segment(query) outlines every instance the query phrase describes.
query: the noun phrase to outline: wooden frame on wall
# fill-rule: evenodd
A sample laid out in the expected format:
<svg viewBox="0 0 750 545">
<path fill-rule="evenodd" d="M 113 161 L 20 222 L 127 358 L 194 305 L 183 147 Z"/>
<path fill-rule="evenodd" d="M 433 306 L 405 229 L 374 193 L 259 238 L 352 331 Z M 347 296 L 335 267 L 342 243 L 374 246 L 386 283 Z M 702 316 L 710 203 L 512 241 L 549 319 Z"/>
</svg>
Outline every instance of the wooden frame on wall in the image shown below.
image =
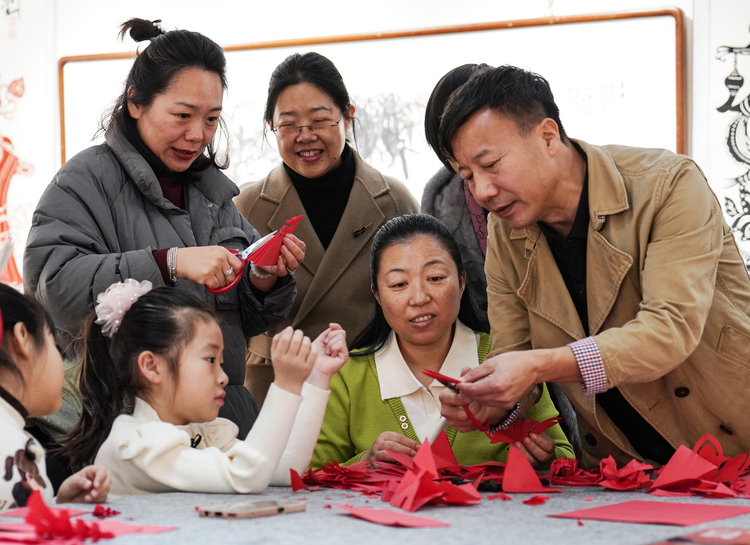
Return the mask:
<svg viewBox="0 0 750 545">
<path fill-rule="evenodd" d="M 259 172 L 267 172 L 272 161 L 279 162 L 272 145 L 263 141 L 262 104 L 270 71 L 292 51 L 312 49 L 330 57 L 340 70 L 362 118 L 357 143 L 372 154 L 364 158 L 380 170 L 404 179 L 437 170 L 439 163 L 424 142 L 419 115 L 423 116 L 425 100 L 441 75 L 454 66 L 468 62 L 507 63 L 528 67 L 549 79 L 568 134 L 599 144 L 616 143 L 668 148 L 679 153 L 686 153 L 686 94 L 685 71 L 686 38 L 682 11 L 676 7 L 646 11 L 566 16 L 494 22 L 416 30 L 288 40 L 226 46 L 230 92 L 224 110 L 236 130 L 231 136 L 235 169 L 228 174 L 238 183 L 257 178 Z M 94 80 L 105 79 L 118 85 L 110 100 L 119 95 L 126 70 L 122 63 L 135 56 L 134 52 L 63 57 L 58 61 L 59 83 L 61 160 L 63 164 L 71 153 L 70 120 L 91 122 L 91 116 L 80 116 L 69 94 L 84 95 Z M 389 149 L 387 140 L 368 142 L 369 132 L 380 130 L 366 123 L 380 119 L 372 110 L 399 118 L 398 150 Z M 405 66 L 378 65 L 381 50 L 400 51 Z M 389 92 L 403 102 L 388 112 L 383 104 Z M 590 134 L 577 123 L 588 115 Z M 79 103 L 89 108 L 94 92 Z M 112 64 L 112 77 L 107 78 L 107 61 Z M 407 98 L 395 96 L 406 88 Z M 655 131 L 661 131 L 660 139 L 653 140 Z M 75 152 L 85 143 L 77 142 Z M 389 165 L 399 172 L 388 172 Z M 369 93 L 378 97 L 371 102 Z"/>
</svg>

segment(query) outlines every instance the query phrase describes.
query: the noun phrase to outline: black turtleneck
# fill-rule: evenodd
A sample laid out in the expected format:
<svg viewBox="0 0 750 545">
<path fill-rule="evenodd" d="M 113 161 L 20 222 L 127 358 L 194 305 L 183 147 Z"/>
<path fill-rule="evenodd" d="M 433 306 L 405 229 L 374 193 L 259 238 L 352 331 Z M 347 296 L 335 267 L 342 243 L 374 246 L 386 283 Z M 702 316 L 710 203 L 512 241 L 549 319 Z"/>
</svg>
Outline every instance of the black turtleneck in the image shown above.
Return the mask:
<svg viewBox="0 0 750 545">
<path fill-rule="evenodd" d="M 302 176 L 284 163 L 284 167 L 292 182 L 299 196 L 308 217 L 323 247 L 327 249 L 334 235 L 347 204 L 353 183 L 356 167 L 353 150 L 346 144 L 341 156 L 342 162 L 338 167 L 317 178 L 309 178 Z"/>
</svg>

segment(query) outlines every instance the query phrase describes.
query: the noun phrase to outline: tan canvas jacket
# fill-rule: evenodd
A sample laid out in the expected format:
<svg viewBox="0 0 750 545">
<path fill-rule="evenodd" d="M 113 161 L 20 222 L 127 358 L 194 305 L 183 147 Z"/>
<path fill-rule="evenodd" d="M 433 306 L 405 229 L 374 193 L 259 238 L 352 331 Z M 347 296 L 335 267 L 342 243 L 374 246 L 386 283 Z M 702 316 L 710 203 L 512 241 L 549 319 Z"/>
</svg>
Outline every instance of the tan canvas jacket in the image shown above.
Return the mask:
<svg viewBox="0 0 750 545">
<path fill-rule="evenodd" d="M 726 455 L 736 455 L 750 450 L 750 317 L 750 280 L 730 229 L 723 218 L 721 208 L 701 171 L 689 158 L 666 151 L 615 146 L 596 147 L 577 140 L 588 157 L 590 221 L 587 248 L 587 287 L 589 330 L 601 351 L 609 387 L 617 386 L 637 411 L 674 446 L 692 446 L 703 434 L 711 434 L 721 442 Z M 496 218 L 491 219 L 486 266 L 490 321 L 492 325 L 494 354 L 516 350 L 559 347 L 584 337 L 584 331 L 549 246 L 537 226 L 515 231 Z M 621 464 L 637 456 L 630 443 L 595 402 L 595 397 L 585 395 L 579 384 L 559 384 L 576 407 L 586 466 L 598 465 L 598 460 L 612 454 Z"/>
<path fill-rule="evenodd" d="M 369 271 L 369 257 L 372 238 L 379 228 L 391 218 L 408 213 L 418 213 L 419 205 L 406 186 L 394 178 L 385 176 L 363 161 L 355 151 L 356 168 L 354 182 L 346 208 L 328 250 L 324 249 L 307 217 L 302 218 L 293 234 L 306 243 L 306 257 L 295 273 L 297 284 L 297 297 L 287 318 L 275 328 L 250 340 L 248 360 L 248 387 L 261 398 L 272 378 L 270 366 L 254 370 L 252 364 L 270 363 L 270 341 L 274 334 L 289 325 L 303 330 L 312 340 L 328 327 L 329 322 L 339 323 L 347 332 L 347 340 L 351 341 L 371 320 L 375 301 L 370 288 Z M 287 219 L 305 213 L 303 206 L 283 165 L 279 165 L 263 180 L 243 185 L 235 203 L 239 210 L 262 235 L 282 227 Z"/>
</svg>

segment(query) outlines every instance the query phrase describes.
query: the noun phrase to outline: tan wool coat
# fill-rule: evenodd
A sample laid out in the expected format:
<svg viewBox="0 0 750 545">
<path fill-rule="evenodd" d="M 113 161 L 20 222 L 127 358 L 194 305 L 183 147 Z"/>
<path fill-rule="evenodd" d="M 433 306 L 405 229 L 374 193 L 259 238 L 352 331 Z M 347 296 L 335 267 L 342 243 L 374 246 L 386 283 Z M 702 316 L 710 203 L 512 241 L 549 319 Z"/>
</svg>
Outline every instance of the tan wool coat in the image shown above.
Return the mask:
<svg viewBox="0 0 750 545">
<path fill-rule="evenodd" d="M 274 334 L 290 325 L 301 330 L 312 339 L 325 330 L 330 322 L 338 323 L 346 330 L 348 343 L 363 330 L 372 317 L 375 301 L 370 288 L 369 261 L 371 241 L 378 229 L 387 221 L 397 216 L 409 213 L 418 213 L 419 205 L 406 186 L 394 178 L 385 176 L 366 163 L 353 151 L 356 163 L 355 176 L 348 203 L 332 240 L 327 250 L 321 244 L 288 175 L 282 165 L 277 166 L 263 180 L 243 185 L 235 203 L 239 210 L 262 235 L 281 228 L 286 220 L 301 214 L 304 216 L 293 233 L 307 245 L 305 259 L 295 273 L 297 284 L 297 297 L 287 318 L 276 327 L 250 340 L 248 350 L 247 387 L 262 401 L 273 377 L 270 361 L 270 343 Z"/>
<path fill-rule="evenodd" d="M 727 456 L 750 451 L 750 280 L 722 211 L 702 172 L 689 158 L 666 151 L 614 146 L 597 147 L 578 141 L 588 158 L 590 220 L 587 247 L 587 286 L 589 330 L 601 352 L 609 388 L 617 386 L 631 405 L 673 446 L 691 446 L 706 433 L 718 438 Z M 547 242 L 537 226 L 515 231 L 496 218 L 491 219 L 486 266 L 490 317 L 494 354 L 517 350 L 560 347 L 585 336 L 582 325 Z M 591 395 L 585 396 L 579 384 L 559 384 L 576 408 L 586 466 L 598 466 L 598 460 L 612 454 L 621 464 L 638 455 Z"/>
</svg>

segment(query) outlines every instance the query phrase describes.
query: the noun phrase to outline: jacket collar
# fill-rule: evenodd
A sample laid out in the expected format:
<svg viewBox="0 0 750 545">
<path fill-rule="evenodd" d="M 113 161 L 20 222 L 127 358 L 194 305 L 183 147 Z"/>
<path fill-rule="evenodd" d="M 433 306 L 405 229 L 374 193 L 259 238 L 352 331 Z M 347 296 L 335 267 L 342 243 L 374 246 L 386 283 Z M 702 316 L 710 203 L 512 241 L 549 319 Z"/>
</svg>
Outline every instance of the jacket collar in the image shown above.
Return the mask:
<svg viewBox="0 0 750 545">
<path fill-rule="evenodd" d="M 314 277 L 295 316 L 295 324 L 303 320 L 347 268 L 364 247 L 369 245 L 375 233 L 386 219 L 375 199 L 391 190 L 382 174 L 364 162 L 354 149 L 356 167 L 354 181 L 347 206 L 341 218 L 335 234 L 327 250 L 323 248 L 307 216 L 302 218 L 294 234 L 306 243 L 305 259 L 301 265 Z M 260 197 L 278 205 L 267 223 L 268 230 L 280 229 L 286 220 L 299 214 L 304 208 L 283 166 L 279 165 L 270 172 L 263 182 Z"/>
<path fill-rule="evenodd" d="M 171 202 L 164 197 L 158 180 L 152 169 L 148 163 L 127 139 L 116 122 L 112 122 L 105 134 L 105 141 L 115 155 L 128 176 L 143 195 L 159 208 L 178 210 Z M 236 185 L 216 167 L 212 166 L 207 169 L 192 183 L 203 195 L 206 199 L 220 206 L 240 193 Z"/>
<path fill-rule="evenodd" d="M 600 232 L 608 217 L 628 209 L 629 205 L 624 181 L 611 156 L 605 149 L 576 140 L 586 154 L 589 178 L 589 234 L 587 242 L 587 285 L 596 289 L 589 289 L 587 298 L 589 334 L 594 335 L 598 332 L 614 304 L 620 285 L 633 262 L 633 257 L 613 246 Z M 572 300 L 558 294 L 567 294 L 567 289 L 547 242 L 537 224 L 520 230 L 511 230 L 509 237 L 513 240 L 525 240 L 525 257 L 529 260 L 524 278 L 517 294 L 526 304 L 529 310 L 555 324 L 574 339 L 581 339 L 585 334 Z"/>
<path fill-rule="evenodd" d="M 570 139 L 579 145 L 586 155 L 589 180 L 589 206 L 590 226 L 596 231 L 600 231 L 606 220 L 606 216 L 615 214 L 628 209 L 629 204 L 624 181 L 611 155 L 602 147 L 591 145 L 581 140 Z M 512 229 L 509 236 L 513 240 L 528 238 L 535 243 L 539 237 L 541 232 L 539 226 L 535 224 L 523 229 Z"/>
</svg>

